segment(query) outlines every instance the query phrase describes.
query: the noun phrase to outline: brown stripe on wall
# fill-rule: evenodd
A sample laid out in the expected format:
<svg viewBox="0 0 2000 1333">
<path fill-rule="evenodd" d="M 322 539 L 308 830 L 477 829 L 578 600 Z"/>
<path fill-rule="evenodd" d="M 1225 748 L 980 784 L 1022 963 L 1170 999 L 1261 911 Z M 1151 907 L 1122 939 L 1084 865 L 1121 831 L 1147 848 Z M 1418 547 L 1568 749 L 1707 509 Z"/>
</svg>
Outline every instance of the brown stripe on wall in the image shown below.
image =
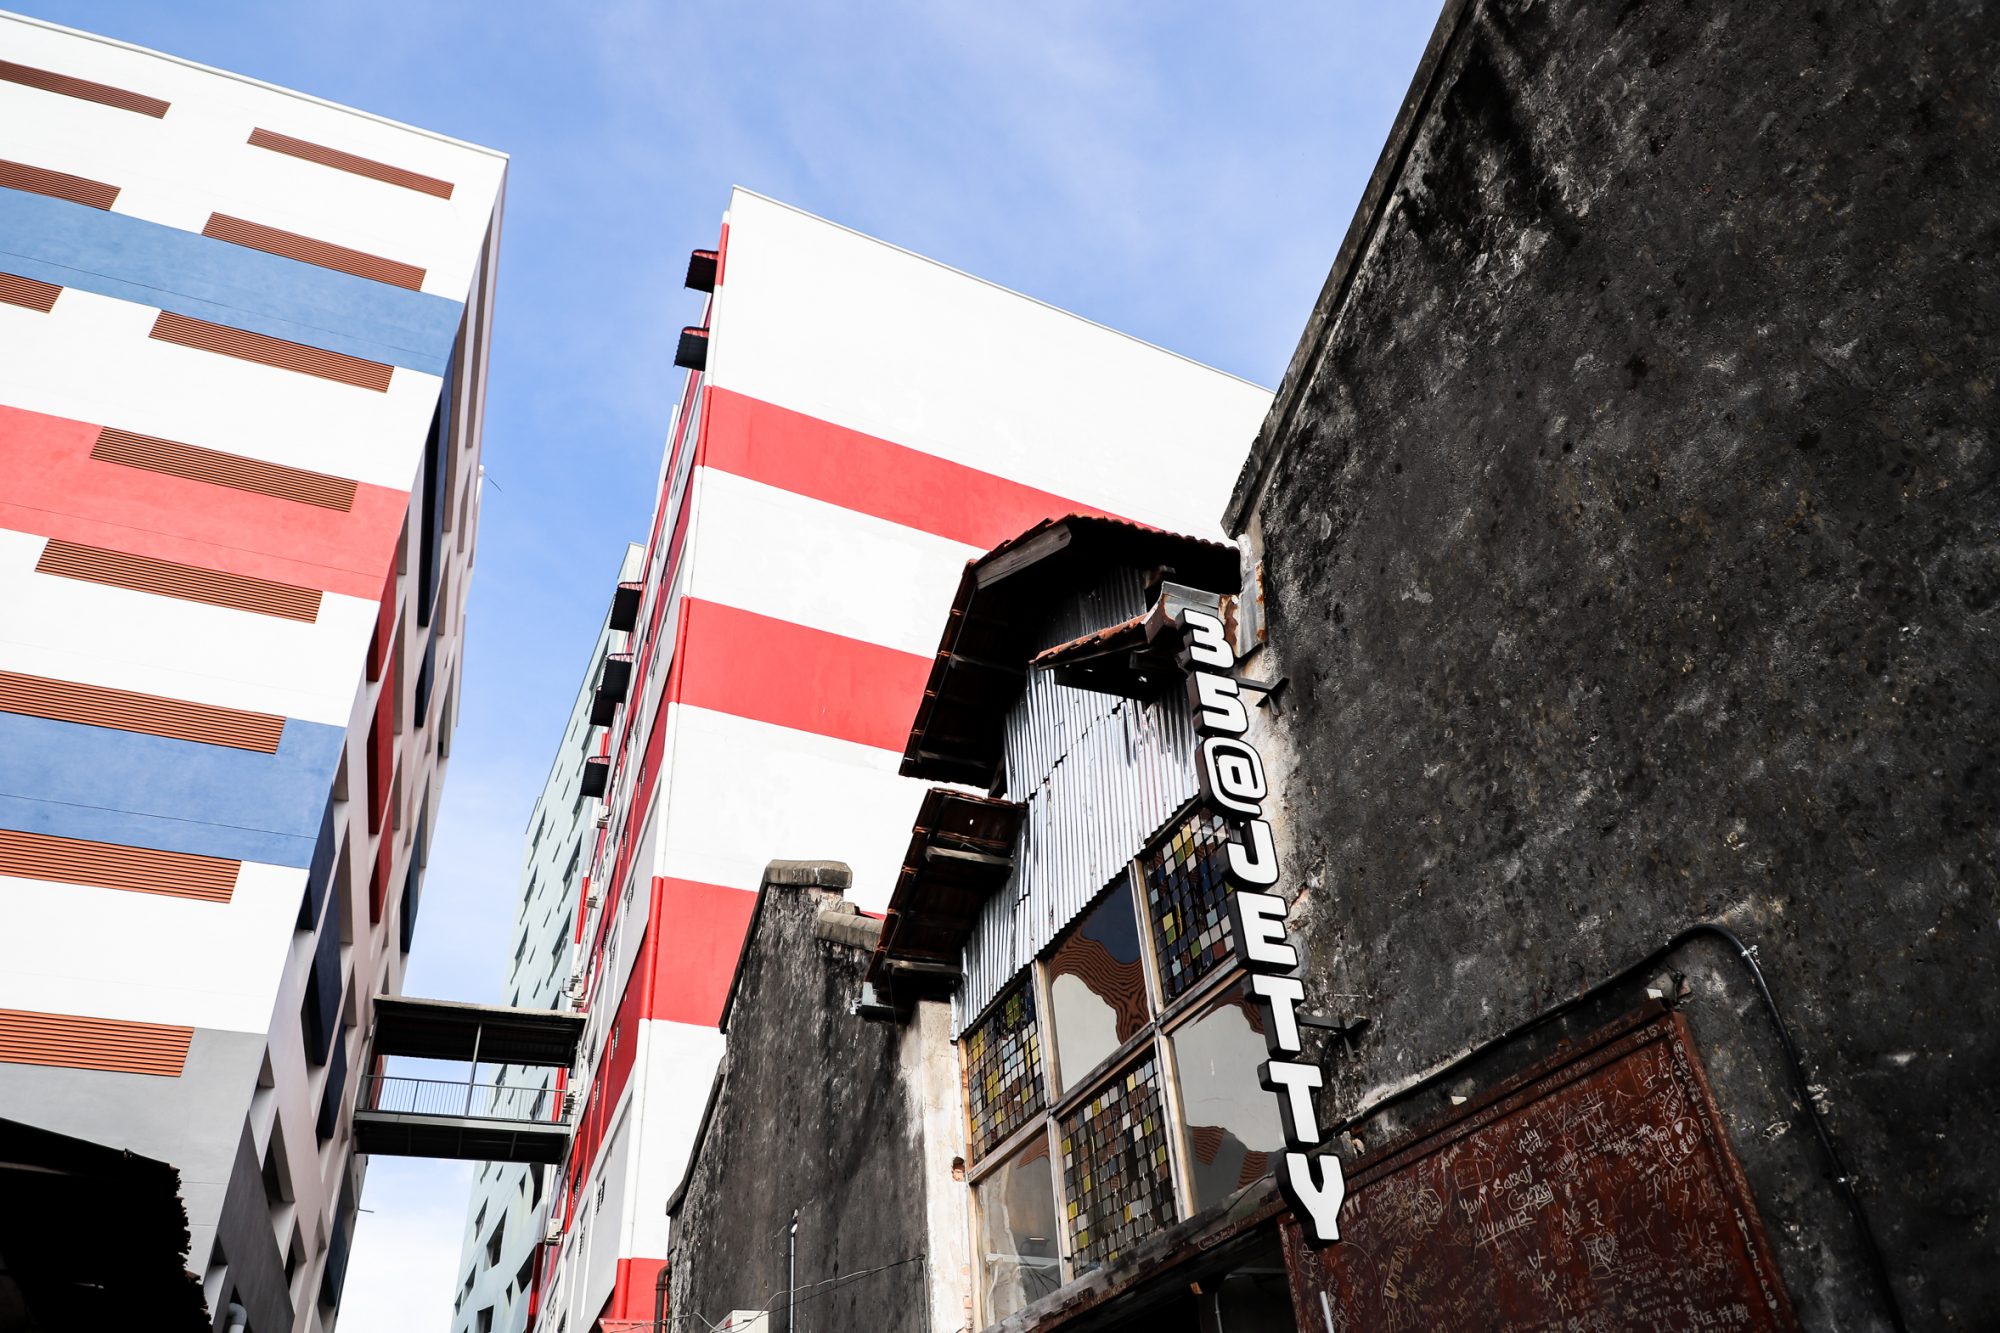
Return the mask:
<svg viewBox="0 0 2000 1333">
<path fill-rule="evenodd" d="M 322 597 L 320 591 L 275 582 L 50 539 L 37 563 L 38 572 L 308 622 L 316 621 Z"/>
<path fill-rule="evenodd" d="M 420 290 L 427 271 L 421 267 L 222 214 L 211 214 L 202 232 L 204 236 L 412 290 Z"/>
<path fill-rule="evenodd" d="M 0 59 L 0 80 L 80 99 L 157 118 L 163 118 L 171 104 L 167 101 L 109 85 Z"/>
<path fill-rule="evenodd" d="M 103 210 L 110 209 L 118 197 L 119 187 L 81 177 L 0 158 L 0 186 L 67 200 Z"/>
<path fill-rule="evenodd" d="M 48 313 L 63 290 L 60 286 L 12 274 L 0 273 L 0 302 Z"/>
<path fill-rule="evenodd" d="M 385 393 L 391 383 L 392 366 L 248 331 L 161 311 L 150 334 L 152 338 Z"/>
<path fill-rule="evenodd" d="M 0 670 L 0 711 L 275 754 L 281 740 L 284 718 L 280 716 L 177 700 L 152 695 Z"/>
<path fill-rule="evenodd" d="M 260 128 L 255 128 L 247 143 L 333 168 L 447 199 L 452 197 L 454 187 L 452 183 L 361 156 Z"/>
<path fill-rule="evenodd" d="M 241 866 L 238 860 L 96 842 L 14 830 L 0 830 L 0 875 L 174 896 L 219 903 L 230 902 Z"/>
<path fill-rule="evenodd" d="M 0 1062 L 178 1077 L 183 1071 L 193 1031 L 192 1027 L 14 1010 L 0 1009 Z"/>
<path fill-rule="evenodd" d="M 357 490 L 356 481 L 108 427 L 102 429 L 90 455 L 98 460 L 335 510 L 351 511 Z"/>
</svg>

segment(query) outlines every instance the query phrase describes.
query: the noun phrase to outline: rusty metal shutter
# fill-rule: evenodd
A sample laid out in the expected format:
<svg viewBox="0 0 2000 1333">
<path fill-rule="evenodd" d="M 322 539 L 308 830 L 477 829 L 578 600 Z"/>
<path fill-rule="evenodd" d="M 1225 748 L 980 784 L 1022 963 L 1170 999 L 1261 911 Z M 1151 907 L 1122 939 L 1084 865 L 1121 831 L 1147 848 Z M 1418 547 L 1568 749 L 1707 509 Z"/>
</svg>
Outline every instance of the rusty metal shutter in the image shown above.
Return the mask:
<svg viewBox="0 0 2000 1333">
<path fill-rule="evenodd" d="M 142 693 L 70 682 L 0 670 L 0 710 L 50 719 L 144 733 L 177 739 L 269 753 L 277 751 L 286 719 L 281 716 L 176 700 Z"/>
<path fill-rule="evenodd" d="M 411 290 L 420 290 L 427 271 L 422 267 L 226 215 L 212 213 L 202 231 L 204 236 Z"/>
<path fill-rule="evenodd" d="M 321 165 L 432 195 L 442 199 L 451 199 L 454 188 L 452 183 L 354 154 L 256 127 L 249 137 L 248 144 L 285 154 Z"/>
<path fill-rule="evenodd" d="M 80 99 L 156 118 L 163 118 L 171 104 L 164 100 L 97 82 L 0 59 L 0 80 Z"/>
<path fill-rule="evenodd" d="M 357 489 L 355 481 L 106 426 L 89 454 L 93 459 L 335 510 L 351 511 Z"/>
<path fill-rule="evenodd" d="M 81 840 L 15 830 L 0 830 L 0 875 L 62 883 L 77 884 L 226 903 L 231 900 L 241 865 L 239 860 Z"/>
<path fill-rule="evenodd" d="M 192 1027 L 0 1009 L 0 1062 L 98 1070 L 176 1077 L 182 1074 L 193 1031 Z"/>
<path fill-rule="evenodd" d="M 35 567 L 38 572 L 308 622 L 316 622 L 322 598 L 322 592 L 261 579 L 198 568 L 123 552 L 113 551 L 50 539 Z"/>
<path fill-rule="evenodd" d="M 159 340 L 385 393 L 391 384 L 393 366 L 261 334 L 161 311 L 149 336 Z"/>
<path fill-rule="evenodd" d="M 119 196 L 119 187 L 81 177 L 0 158 L 0 186 L 67 200 L 103 210 L 109 210 Z"/>
<path fill-rule="evenodd" d="M 60 286 L 8 273 L 0 273 L 0 302 L 28 308 L 44 313 L 51 311 L 56 300 L 63 290 Z"/>
</svg>

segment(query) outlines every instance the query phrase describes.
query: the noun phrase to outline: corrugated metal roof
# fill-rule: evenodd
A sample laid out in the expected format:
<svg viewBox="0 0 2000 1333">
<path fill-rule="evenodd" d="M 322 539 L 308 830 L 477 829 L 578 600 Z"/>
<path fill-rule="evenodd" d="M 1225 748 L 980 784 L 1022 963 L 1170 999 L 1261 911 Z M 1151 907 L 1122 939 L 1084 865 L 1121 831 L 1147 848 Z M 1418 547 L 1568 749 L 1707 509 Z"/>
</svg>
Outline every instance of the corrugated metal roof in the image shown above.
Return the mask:
<svg viewBox="0 0 2000 1333">
<path fill-rule="evenodd" d="M 1036 612 L 1059 602 L 1059 591 L 1073 591 L 1114 570 L 1141 572 L 1217 593 L 1236 591 L 1241 577 L 1235 547 L 1106 516 L 1074 514 L 1044 521 L 966 565 L 904 752 L 900 771 L 906 776 L 992 787 L 1001 758 L 1003 712 L 1022 688 L 1027 662 L 1040 645 L 1032 640 L 1045 618 Z M 1128 606 L 1119 614 L 1128 616 L 1144 607 Z"/>
<path fill-rule="evenodd" d="M 960 953 L 988 898 L 1007 881 L 1012 871 L 1014 838 L 1025 810 L 1022 804 L 935 787 L 923 799 L 878 942 L 867 971 L 867 980 L 880 990 L 896 992 L 896 999 L 940 998 L 955 989 Z M 905 971 L 911 968 L 928 969 L 920 974 Z"/>
</svg>

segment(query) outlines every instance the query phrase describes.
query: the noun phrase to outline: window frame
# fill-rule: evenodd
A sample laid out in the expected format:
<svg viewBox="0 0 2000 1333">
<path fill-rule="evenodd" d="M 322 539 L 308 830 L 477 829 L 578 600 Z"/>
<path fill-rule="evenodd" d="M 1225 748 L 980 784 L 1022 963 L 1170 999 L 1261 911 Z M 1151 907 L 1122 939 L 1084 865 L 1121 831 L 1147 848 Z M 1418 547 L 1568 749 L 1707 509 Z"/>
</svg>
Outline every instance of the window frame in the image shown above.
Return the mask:
<svg viewBox="0 0 2000 1333">
<path fill-rule="evenodd" d="M 986 1231 L 979 1188 L 1009 1164 L 1037 1134 L 1043 1135 L 1057 1222 L 1056 1247 L 1061 1287 L 1080 1277 L 1062 1172 L 1061 1127 L 1064 1121 L 1150 1053 L 1159 1072 L 1174 1215 L 1162 1228 L 1192 1217 L 1197 1210 L 1175 1035 L 1210 1011 L 1223 993 L 1249 975 L 1232 952 L 1170 1003 L 1165 1000 L 1157 942 L 1145 884 L 1144 862 L 1205 808 L 1198 796 L 1180 807 L 1100 889 L 1053 940 L 1010 981 L 965 1029 L 966 1034 L 988 1021 L 1020 984 L 1032 988 L 1039 1030 L 1041 1107 L 1024 1123 L 972 1161 L 973 1129 L 969 1081 L 961 1105 L 967 1166 L 969 1245 L 974 1263 L 974 1329 L 996 1322 L 987 1307 L 988 1265 L 979 1239 Z M 1069 935 L 1123 883 L 1138 935 L 1148 1019 L 1133 1036 L 1083 1073 L 1072 1089 L 1059 1093 L 1062 1083 L 1049 960 Z M 961 1042 L 960 1078 L 970 1080 Z"/>
</svg>

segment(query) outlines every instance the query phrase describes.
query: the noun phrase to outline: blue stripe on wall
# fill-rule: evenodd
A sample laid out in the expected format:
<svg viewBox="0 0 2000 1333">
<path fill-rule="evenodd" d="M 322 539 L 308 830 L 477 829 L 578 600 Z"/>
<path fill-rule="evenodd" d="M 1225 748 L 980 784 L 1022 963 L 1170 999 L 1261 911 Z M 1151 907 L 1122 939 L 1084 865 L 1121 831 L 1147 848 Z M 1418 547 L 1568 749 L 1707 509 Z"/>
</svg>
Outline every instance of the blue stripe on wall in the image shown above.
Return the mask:
<svg viewBox="0 0 2000 1333">
<path fill-rule="evenodd" d="M 445 373 L 462 313 L 462 303 L 277 256 L 131 216 L 17 190 L 0 188 L 0 268 L 18 275 L 128 301 L 325 350 L 441 376 Z"/>
<path fill-rule="evenodd" d="M 0 828 L 303 868 L 310 866 L 344 739 L 343 728 L 287 719 L 278 752 L 271 754 L 0 712 Z"/>
</svg>

